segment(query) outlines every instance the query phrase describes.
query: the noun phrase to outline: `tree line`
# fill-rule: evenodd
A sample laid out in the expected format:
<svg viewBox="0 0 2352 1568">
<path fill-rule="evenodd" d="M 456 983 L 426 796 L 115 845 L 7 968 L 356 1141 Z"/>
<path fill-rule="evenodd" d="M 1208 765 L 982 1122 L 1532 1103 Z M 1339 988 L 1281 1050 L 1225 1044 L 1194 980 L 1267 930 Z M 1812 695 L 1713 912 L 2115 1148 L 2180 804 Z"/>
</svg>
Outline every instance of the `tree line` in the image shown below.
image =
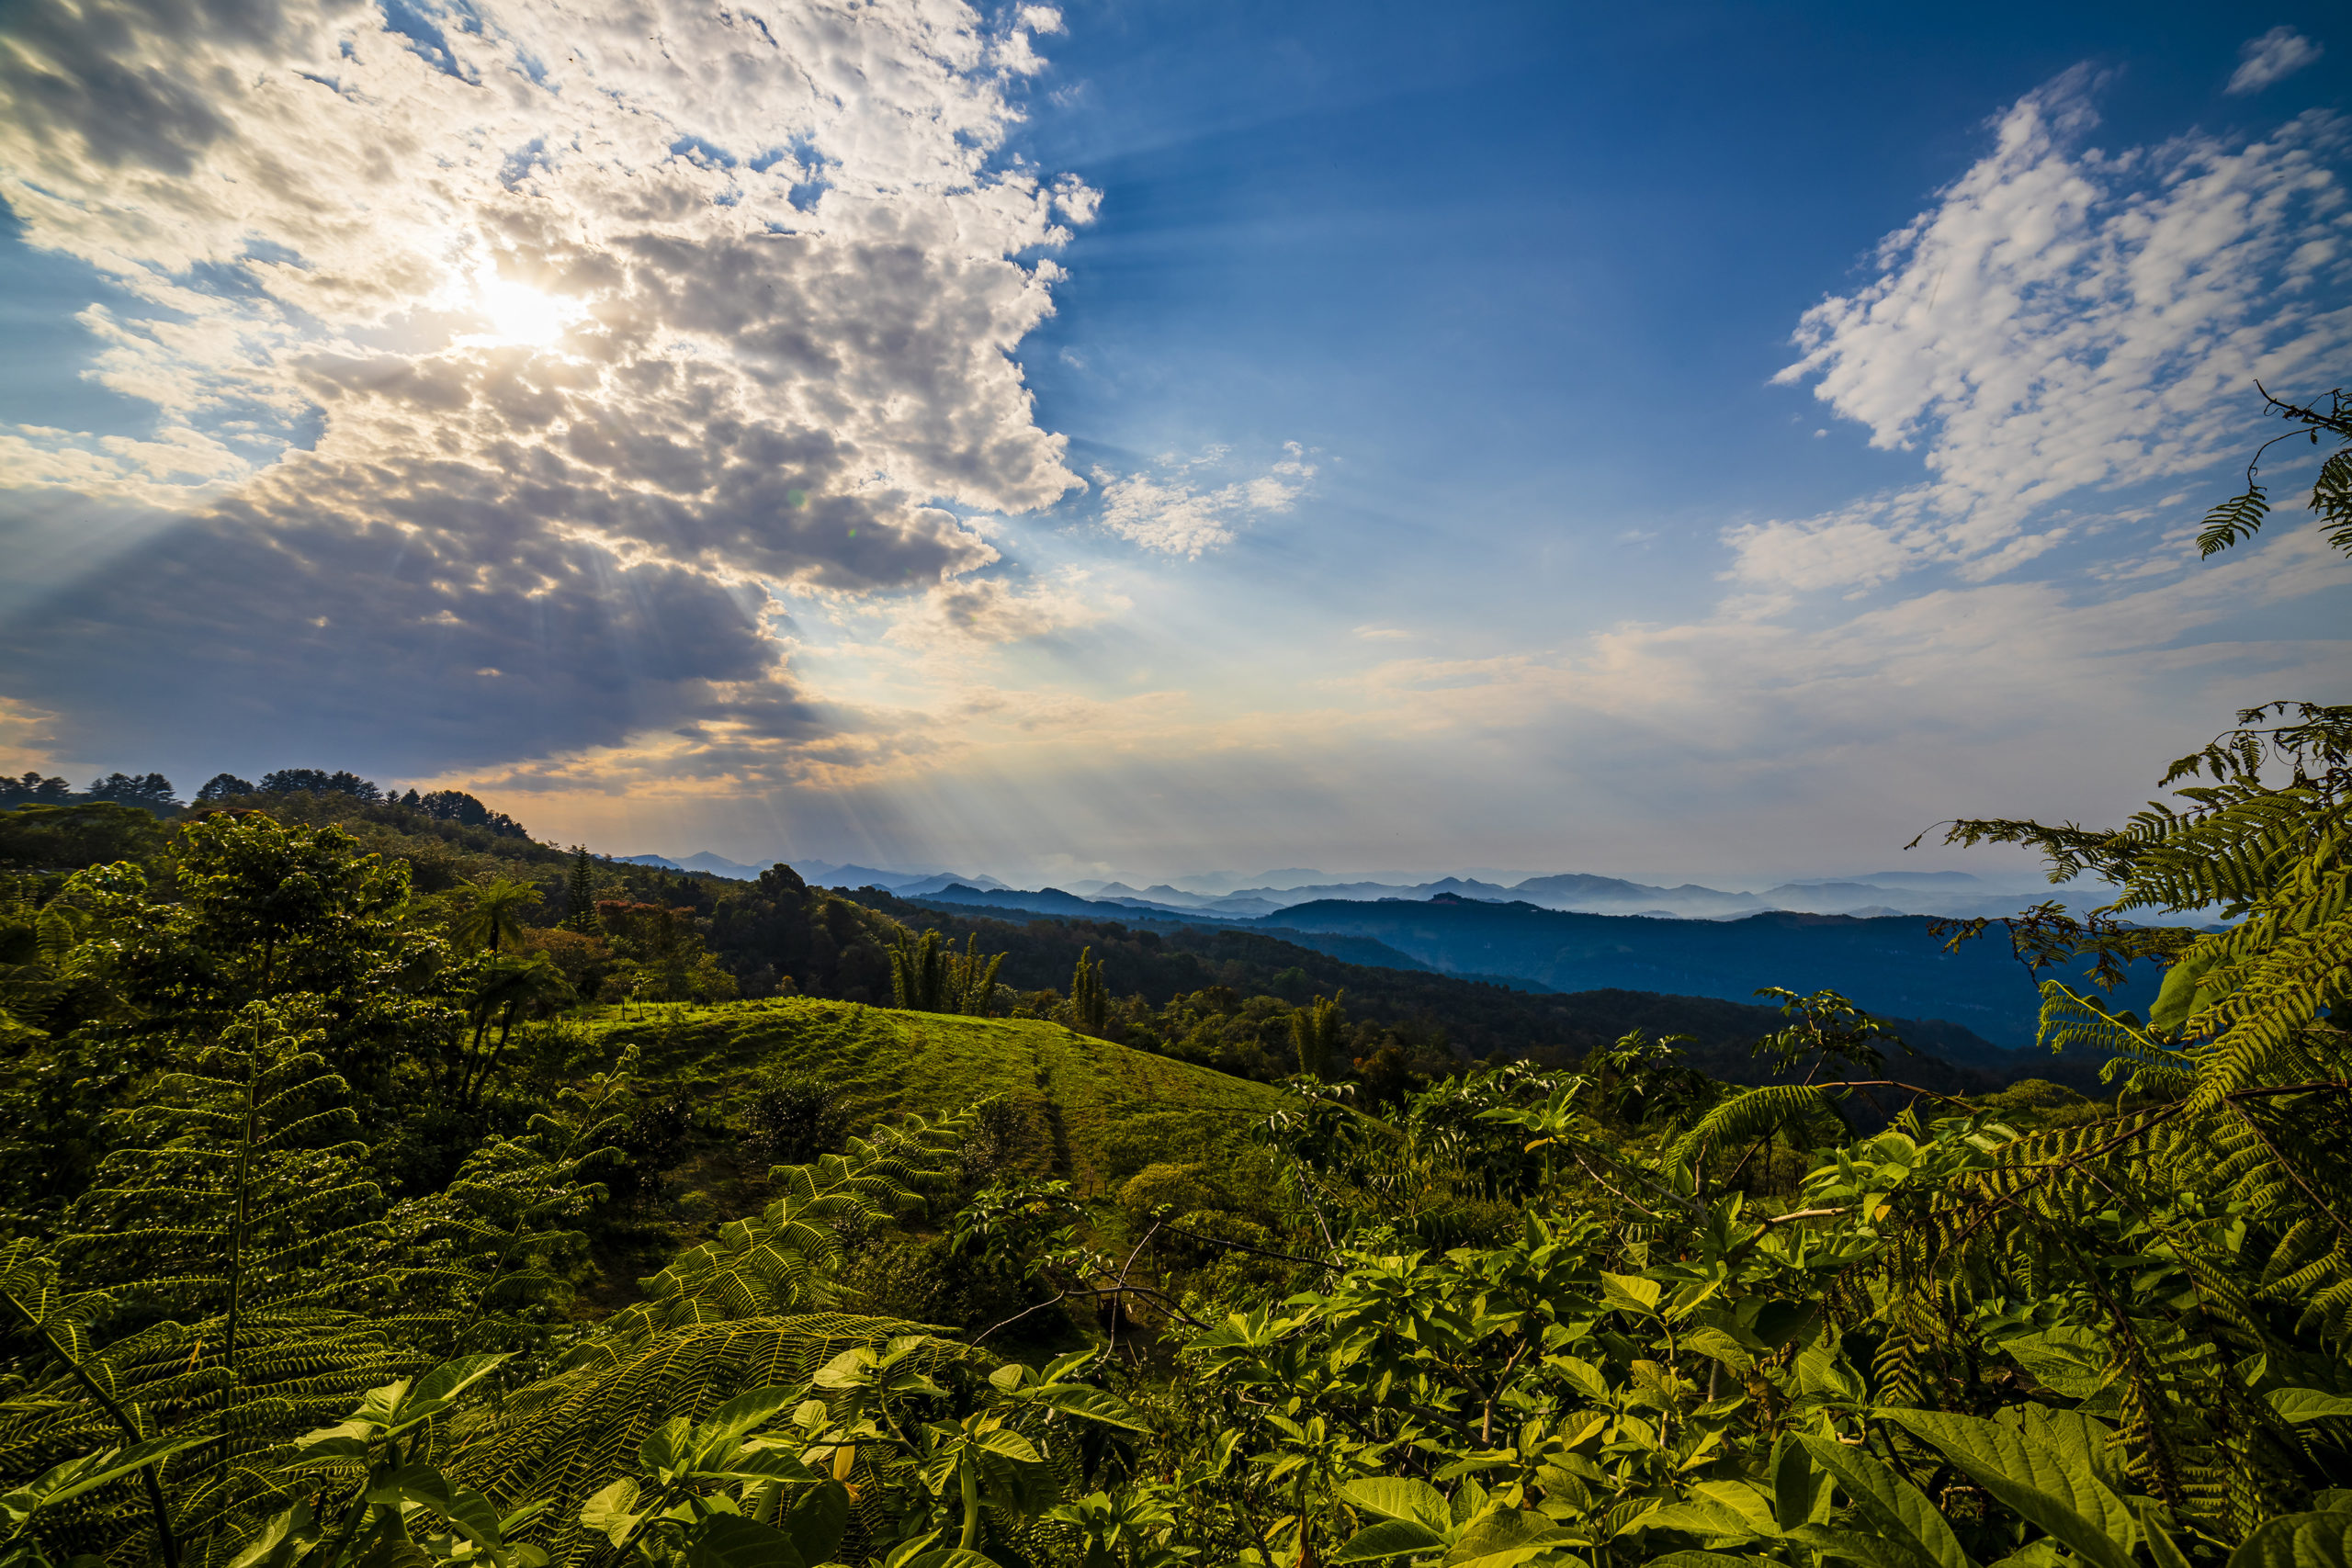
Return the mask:
<svg viewBox="0 0 2352 1568">
<path fill-rule="evenodd" d="M 435 819 L 480 828 L 503 836 L 528 838 L 527 830 L 512 817 L 492 809 L 468 792 L 450 790 L 390 792 L 349 771 L 284 769 L 265 773 L 258 784 L 227 773 L 217 773 L 196 791 L 194 805 L 222 809 L 272 796 L 311 795 L 346 797 L 358 803 L 391 805 Z M 94 780 L 85 791 L 75 792 L 62 777 L 29 771 L 15 778 L 0 777 L 0 810 L 27 805 L 53 807 L 101 803 L 138 807 L 163 818 L 174 817 L 187 808 L 170 780 L 158 772 L 136 776 L 116 772 Z"/>
</svg>

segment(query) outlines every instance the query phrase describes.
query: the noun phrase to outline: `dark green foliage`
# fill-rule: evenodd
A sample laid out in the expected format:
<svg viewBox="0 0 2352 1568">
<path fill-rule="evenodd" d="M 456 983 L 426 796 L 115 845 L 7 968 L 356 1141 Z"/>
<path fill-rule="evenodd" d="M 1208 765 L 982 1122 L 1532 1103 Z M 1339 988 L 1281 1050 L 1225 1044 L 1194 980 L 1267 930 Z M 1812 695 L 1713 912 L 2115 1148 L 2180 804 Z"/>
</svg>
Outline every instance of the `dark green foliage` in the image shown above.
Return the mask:
<svg viewBox="0 0 2352 1568">
<path fill-rule="evenodd" d="M 584 847 L 574 846 L 572 863 L 565 882 L 563 929 L 589 935 L 598 934 L 602 928 L 596 913 L 596 885 L 594 863 Z"/>
<path fill-rule="evenodd" d="M 893 1004 L 915 1011 L 989 1016 L 995 1011 L 996 976 L 1003 962 L 1002 953 L 985 959 L 978 953 L 976 937 L 967 941 L 966 951 L 959 954 L 950 946 L 943 946 L 937 931 L 926 931 L 919 939 L 910 931 L 901 931 L 890 953 Z"/>
<path fill-rule="evenodd" d="M 266 773 L 260 781 L 259 793 L 266 795 L 310 794 L 347 795 L 360 802 L 374 803 L 385 798 L 382 790 L 373 783 L 345 770 L 331 773 L 317 769 L 286 769 Z"/>
<path fill-rule="evenodd" d="M 400 798 L 399 805 L 419 811 L 426 818 L 481 829 L 500 837 L 527 838 L 527 832 L 518 821 L 502 812 L 493 811 L 470 794 L 453 790 L 439 790 L 420 795 L 413 789 Z M 334 789 L 333 783 L 326 785 L 307 785 L 302 787 Z M 357 790 L 346 792 L 360 795 Z"/>
<path fill-rule="evenodd" d="M 1075 964 L 1070 984 L 1069 1021 L 1072 1028 L 1083 1033 L 1101 1036 L 1106 1032 L 1109 1012 L 1109 995 L 1102 978 L 1102 964 L 1092 959 L 1090 948 L 1081 952 Z"/>
<path fill-rule="evenodd" d="M 139 807 L 159 816 L 168 816 L 177 813 L 181 806 L 168 779 L 157 772 L 135 777 L 117 772 L 93 782 L 84 798 Z"/>
<path fill-rule="evenodd" d="M 444 942 L 412 920 L 407 866 L 357 854 L 356 841 L 334 828 L 288 828 L 263 815 L 223 815 L 191 822 L 179 830 L 172 870 L 176 901 L 154 899 L 145 877 L 127 864 L 83 871 L 72 883 L 109 929 L 110 963 L 124 1003 L 139 1016 L 138 1034 L 217 1032 L 248 1003 L 308 996 L 321 1008 L 322 1051 L 335 1068 L 371 1090 L 385 1082 L 398 1062 L 420 1051 L 434 1052 L 460 1027 L 461 1012 L 438 980 L 451 960 Z"/>
<path fill-rule="evenodd" d="M 68 805 L 25 805 L 0 813 L 0 864 L 41 870 L 76 870 L 113 861 L 141 861 L 156 854 L 164 844 L 164 831 L 152 812 L 111 802 Z"/>
<path fill-rule="evenodd" d="M 48 805 L 63 805 L 73 800 L 73 792 L 67 781 L 61 777 L 44 776 L 34 771 L 28 771 L 18 778 L 0 778 L 0 809 L 30 804 Z"/>
<path fill-rule="evenodd" d="M 691 1103 L 673 1097 L 645 1103 L 612 1132 L 608 1139 L 614 1155 L 604 1169 L 604 1180 L 614 1202 L 626 1209 L 640 1210 L 661 1199 L 666 1173 L 677 1164 L 694 1131 L 695 1112 Z"/>
<path fill-rule="evenodd" d="M 812 1073 L 781 1071 L 765 1078 L 741 1116 L 748 1133 L 746 1143 L 752 1155 L 771 1164 L 801 1164 L 835 1151 L 849 1130 L 849 1113 L 832 1084 Z"/>
<path fill-rule="evenodd" d="M 1341 1006 L 1343 992 L 1329 998 L 1317 997 L 1312 1003 L 1291 1013 L 1289 1021 L 1291 1038 L 1300 1073 L 1319 1078 L 1329 1076 L 1339 1046 L 1345 1020 Z"/>
</svg>

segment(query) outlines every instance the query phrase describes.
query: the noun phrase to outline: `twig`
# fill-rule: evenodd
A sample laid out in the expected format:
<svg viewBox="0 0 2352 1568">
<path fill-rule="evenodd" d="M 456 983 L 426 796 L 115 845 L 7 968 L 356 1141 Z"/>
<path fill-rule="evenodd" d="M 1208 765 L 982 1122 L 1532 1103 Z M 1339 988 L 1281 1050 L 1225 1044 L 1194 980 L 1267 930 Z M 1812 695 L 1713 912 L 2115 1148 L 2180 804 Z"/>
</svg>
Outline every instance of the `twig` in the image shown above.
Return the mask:
<svg viewBox="0 0 2352 1568">
<path fill-rule="evenodd" d="M 1212 1245 L 1251 1253 L 1260 1256 L 1318 1267 L 1330 1267 L 1333 1261 L 1329 1258 L 1318 1259 L 1191 1232 L 1169 1224 L 1165 1227 L 1172 1235 Z"/>
</svg>

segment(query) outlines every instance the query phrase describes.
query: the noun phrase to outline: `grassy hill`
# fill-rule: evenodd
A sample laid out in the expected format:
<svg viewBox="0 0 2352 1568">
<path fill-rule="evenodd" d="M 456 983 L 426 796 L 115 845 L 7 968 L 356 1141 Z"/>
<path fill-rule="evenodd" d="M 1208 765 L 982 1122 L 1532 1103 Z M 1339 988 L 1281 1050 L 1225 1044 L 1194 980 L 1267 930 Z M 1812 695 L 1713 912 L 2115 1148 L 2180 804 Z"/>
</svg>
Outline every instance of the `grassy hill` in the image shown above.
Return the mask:
<svg viewBox="0 0 2352 1568">
<path fill-rule="evenodd" d="M 1012 1164 L 1035 1174 L 1065 1176 L 1082 1192 L 1104 1192 L 1148 1163 L 1236 1156 L 1250 1122 L 1276 1108 L 1280 1092 L 1266 1085 L 1079 1035 L 1056 1023 L 918 1013 L 805 998 L 601 1010 L 580 1025 L 610 1055 L 633 1043 L 640 1052 L 639 1090 L 650 1097 L 671 1094 L 691 1100 L 708 1121 L 734 1120 L 770 1075 L 786 1071 L 813 1074 L 833 1088 L 854 1132 L 906 1111 L 940 1119 L 1001 1094 L 1013 1110 Z"/>
</svg>

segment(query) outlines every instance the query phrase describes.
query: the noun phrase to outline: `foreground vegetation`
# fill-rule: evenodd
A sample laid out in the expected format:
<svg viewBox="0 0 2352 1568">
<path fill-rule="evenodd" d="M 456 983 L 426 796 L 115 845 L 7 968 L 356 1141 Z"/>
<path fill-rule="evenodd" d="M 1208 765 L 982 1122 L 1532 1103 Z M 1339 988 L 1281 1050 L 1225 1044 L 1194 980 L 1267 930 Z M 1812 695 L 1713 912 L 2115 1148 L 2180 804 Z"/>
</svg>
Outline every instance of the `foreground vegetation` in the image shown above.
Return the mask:
<svg viewBox="0 0 2352 1568">
<path fill-rule="evenodd" d="M 648 1001 L 716 984 L 686 922 L 587 886 L 555 927 L 528 927 L 520 879 L 485 874 L 435 893 L 342 830 L 238 809 L 184 821 L 152 854 L 17 883 L 6 944 L 6 1382 L 0 1384 L 0 1530 L 17 1562 L 878 1564 L 880 1568 L 1174 1568 L 1181 1564 L 1863 1564 L 1870 1568 L 2283 1568 L 2343 1563 L 2352 1539 L 2352 707 L 2260 708 L 2164 779 L 2177 793 L 2114 829 L 1967 820 L 1950 838 L 2026 843 L 2116 886 L 2111 915 L 2082 924 L 2048 907 L 1998 931 L 2044 969 L 2048 1033 L 2112 1056 L 2100 1098 L 2027 1083 L 1972 1100 L 1911 1084 L 1888 1027 L 1830 994 L 1792 995 L 1758 1050 L 1779 1081 L 1735 1089 L 1638 1031 L 1569 1064 L 1456 1070 L 1384 1100 L 1343 1074 L 1339 999 L 1284 1004 L 1296 1074 L 1279 1089 L 1103 1041 L 1111 1003 L 1083 952 L 1054 1018 L 998 1018 L 997 965 L 775 877 L 775 940 L 821 960 L 836 918 L 872 938 L 895 1009 L 784 998 Z M 627 999 L 583 1009 L 563 935 L 601 949 Z M 2112 1009 L 2098 985 L 2153 958 L 2168 966 L 2148 1018 Z M 2336 454 L 2329 513 L 2352 555 L 2352 457 Z M 2208 538 L 2218 548 L 2261 521 L 2241 504 Z M 2304 424 L 2352 438 L 2340 403 Z"/>
</svg>

